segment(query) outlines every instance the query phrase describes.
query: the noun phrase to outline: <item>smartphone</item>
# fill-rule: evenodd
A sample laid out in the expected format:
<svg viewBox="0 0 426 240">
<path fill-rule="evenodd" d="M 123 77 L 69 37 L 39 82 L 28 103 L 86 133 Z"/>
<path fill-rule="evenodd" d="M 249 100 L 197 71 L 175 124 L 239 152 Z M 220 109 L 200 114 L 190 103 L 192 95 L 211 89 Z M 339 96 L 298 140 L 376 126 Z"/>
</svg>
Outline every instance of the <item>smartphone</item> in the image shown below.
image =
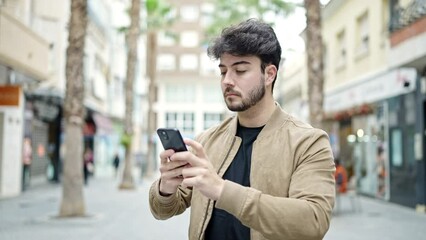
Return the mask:
<svg viewBox="0 0 426 240">
<path fill-rule="evenodd" d="M 159 128 L 158 130 L 157 128 L 157 133 L 163 146 L 165 150 L 172 149 L 176 152 L 187 151 L 186 145 L 184 142 L 179 130 L 175 128 Z"/>
</svg>

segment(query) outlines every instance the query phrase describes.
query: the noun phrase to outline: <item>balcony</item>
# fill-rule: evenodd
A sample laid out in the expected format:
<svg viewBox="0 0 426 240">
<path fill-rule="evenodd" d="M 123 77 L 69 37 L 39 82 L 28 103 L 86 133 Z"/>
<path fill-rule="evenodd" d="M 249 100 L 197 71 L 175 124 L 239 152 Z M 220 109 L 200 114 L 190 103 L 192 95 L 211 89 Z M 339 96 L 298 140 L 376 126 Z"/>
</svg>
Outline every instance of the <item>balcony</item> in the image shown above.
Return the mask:
<svg viewBox="0 0 426 240">
<path fill-rule="evenodd" d="M 390 38 L 390 65 L 393 67 L 401 66 L 410 67 L 414 67 L 418 69 L 422 69 L 426 60 L 426 35 L 426 0 L 413 0 L 403 8 L 398 5 L 397 1 L 390 1 L 395 3 L 391 8 L 391 15 L 389 24 Z"/>
<path fill-rule="evenodd" d="M 426 16 L 426 0 L 414 0 L 408 4 L 404 9 L 396 2 L 391 8 L 391 12 L 390 31 L 391 33 L 397 31 L 410 25 L 414 22 Z"/>
<path fill-rule="evenodd" d="M 38 80 L 44 80 L 48 78 L 49 43 L 46 41 L 25 25 L 8 13 L 1 9 L 0 10 L 0 62 L 15 69 L 23 72 Z"/>
</svg>

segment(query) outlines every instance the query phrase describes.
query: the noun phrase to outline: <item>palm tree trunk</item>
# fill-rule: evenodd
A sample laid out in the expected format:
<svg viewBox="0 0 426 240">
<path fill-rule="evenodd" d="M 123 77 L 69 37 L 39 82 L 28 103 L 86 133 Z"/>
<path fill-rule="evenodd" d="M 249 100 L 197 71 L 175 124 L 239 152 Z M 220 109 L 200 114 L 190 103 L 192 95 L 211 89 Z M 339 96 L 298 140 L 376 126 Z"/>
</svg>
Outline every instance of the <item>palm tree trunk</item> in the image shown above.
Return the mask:
<svg viewBox="0 0 426 240">
<path fill-rule="evenodd" d="M 69 24 L 69 30 L 66 67 L 66 93 L 64 105 L 65 129 L 65 148 L 66 152 L 63 167 L 63 186 L 59 217 L 85 216 L 85 206 L 83 192 L 83 175 L 82 171 L 83 157 L 83 137 L 82 126 L 84 122 L 84 84 L 83 65 L 85 40 L 87 25 L 87 0 L 71 0 L 71 14 Z"/>
<path fill-rule="evenodd" d="M 125 156 L 123 176 L 120 186 L 121 189 L 134 189 L 133 168 L 132 140 L 133 132 L 133 100 L 134 96 L 133 91 L 134 85 L 134 81 L 136 74 L 136 69 L 138 46 L 137 46 L 140 28 L 139 26 L 140 16 L 140 0 L 132 0 L 132 3 L 130 13 L 131 22 L 130 26 L 129 31 L 126 36 L 127 44 L 128 48 L 127 63 L 126 84 L 125 117 L 125 135 L 130 138 L 129 144 L 126 144 L 125 152 Z"/>
<path fill-rule="evenodd" d="M 321 20 L 321 12 L 319 0 L 304 0 L 304 5 L 306 10 L 307 32 L 307 40 L 306 44 L 307 54 L 308 78 L 308 99 L 310 114 L 309 116 L 310 122 L 314 127 L 322 128 L 323 112 L 323 100 L 324 96 L 323 89 L 324 82 L 323 67 L 323 52 Z"/>
<path fill-rule="evenodd" d="M 155 148 L 154 141 L 153 143 L 152 137 L 155 133 L 156 127 L 156 122 L 155 113 L 153 109 L 153 106 L 156 100 L 156 51 L 157 35 L 155 31 L 148 31 L 147 44 L 148 47 L 147 52 L 147 72 L 149 80 L 148 93 L 148 125 L 147 130 L 148 140 L 147 163 L 147 167 L 146 172 L 147 176 L 151 176 L 154 172 L 155 160 L 154 156 Z"/>
</svg>

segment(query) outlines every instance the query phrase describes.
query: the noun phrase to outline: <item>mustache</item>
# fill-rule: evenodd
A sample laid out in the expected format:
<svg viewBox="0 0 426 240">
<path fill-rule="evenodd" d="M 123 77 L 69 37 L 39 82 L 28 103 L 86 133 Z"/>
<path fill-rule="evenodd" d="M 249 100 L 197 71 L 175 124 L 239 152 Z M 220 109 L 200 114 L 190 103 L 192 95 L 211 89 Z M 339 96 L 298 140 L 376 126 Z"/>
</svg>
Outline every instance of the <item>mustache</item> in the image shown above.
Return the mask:
<svg viewBox="0 0 426 240">
<path fill-rule="evenodd" d="M 225 96 L 225 95 L 229 94 L 233 94 L 238 96 L 242 96 L 241 95 L 239 92 L 235 91 L 230 87 L 227 87 L 225 90 L 223 95 Z"/>
</svg>

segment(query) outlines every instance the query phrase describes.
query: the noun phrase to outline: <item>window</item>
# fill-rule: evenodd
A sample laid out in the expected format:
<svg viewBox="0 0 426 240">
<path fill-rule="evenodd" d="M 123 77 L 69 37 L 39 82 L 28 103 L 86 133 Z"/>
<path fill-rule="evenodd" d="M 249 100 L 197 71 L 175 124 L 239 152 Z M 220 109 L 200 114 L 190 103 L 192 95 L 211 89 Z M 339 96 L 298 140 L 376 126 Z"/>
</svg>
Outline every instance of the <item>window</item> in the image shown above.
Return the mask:
<svg viewBox="0 0 426 240">
<path fill-rule="evenodd" d="M 214 19 L 212 17 L 213 11 L 214 13 L 215 8 L 213 3 L 203 3 L 201 7 L 201 25 L 203 26 L 207 26 L 211 25 Z"/>
<path fill-rule="evenodd" d="M 197 6 L 195 5 L 185 5 L 187 6 L 182 6 L 180 9 L 180 16 L 182 21 L 185 22 L 195 22 L 198 20 L 199 16 L 199 10 Z"/>
<path fill-rule="evenodd" d="M 166 87 L 166 102 L 169 103 L 187 103 L 194 102 L 195 100 L 195 87 L 192 85 L 172 84 L 168 84 Z"/>
<path fill-rule="evenodd" d="M 203 88 L 203 102 L 206 103 L 219 103 L 223 102 L 223 96 L 222 91 L 220 87 L 220 84 L 212 84 L 210 85 L 205 85 Z"/>
<path fill-rule="evenodd" d="M 119 97 L 123 95 L 124 93 L 124 81 L 119 77 L 121 76 L 115 75 L 113 79 L 113 84 L 110 85 L 112 85 L 113 93 L 112 93 L 114 97 Z"/>
<path fill-rule="evenodd" d="M 369 49 L 369 34 L 368 17 L 368 13 L 364 13 L 364 14 L 360 16 L 357 20 L 357 36 L 358 34 L 357 41 L 357 47 L 356 51 L 358 56 L 363 55 L 367 53 Z"/>
<path fill-rule="evenodd" d="M 391 152 L 392 166 L 399 167 L 401 167 L 403 163 L 402 146 L 402 133 L 400 129 L 393 129 L 391 132 L 391 147 L 392 151 Z"/>
<path fill-rule="evenodd" d="M 171 71 L 176 69 L 176 57 L 172 54 L 159 54 L 159 56 L 157 58 L 157 70 L 162 71 Z"/>
<path fill-rule="evenodd" d="M 323 60 L 322 58 L 323 62 L 323 69 L 326 69 L 327 67 L 328 61 L 327 63 L 328 59 L 328 54 L 327 50 L 328 50 L 326 45 L 323 45 Z"/>
<path fill-rule="evenodd" d="M 409 93 L 411 94 L 407 94 L 402 98 L 404 98 L 405 122 L 407 124 L 415 124 L 416 118 L 416 105 L 415 94 L 413 93 Z"/>
<path fill-rule="evenodd" d="M 187 134 L 192 134 L 194 130 L 194 113 L 188 112 L 168 112 L 170 113 L 166 113 L 166 127 L 171 128 L 176 128 L 180 129 L 183 133 L 184 134 L 189 135 Z"/>
<path fill-rule="evenodd" d="M 200 65 L 199 69 L 200 71 L 200 75 L 206 76 L 207 75 L 212 75 L 216 74 L 219 80 L 219 70 L 217 66 L 218 66 L 218 61 L 216 61 L 216 62 L 209 58 L 205 52 L 200 54 Z"/>
<path fill-rule="evenodd" d="M 207 129 L 220 123 L 223 119 L 223 114 L 217 113 L 204 113 L 204 129 Z"/>
<path fill-rule="evenodd" d="M 195 31 L 185 31 L 181 33 L 180 41 L 180 45 L 183 47 L 197 47 L 199 43 L 198 37 L 199 39 L 198 33 Z"/>
<path fill-rule="evenodd" d="M 175 37 L 173 37 L 171 33 L 161 32 L 158 35 L 158 45 L 161 46 L 174 46 L 176 44 L 176 40 Z"/>
<path fill-rule="evenodd" d="M 198 69 L 198 60 L 197 55 L 193 54 L 182 54 L 180 58 L 180 70 L 191 70 L 193 71 Z"/>
<path fill-rule="evenodd" d="M 345 33 L 342 29 L 342 31 L 338 33 L 337 38 L 337 51 L 338 49 L 337 56 L 336 67 L 339 69 L 345 66 L 346 62 L 346 40 Z"/>
</svg>

